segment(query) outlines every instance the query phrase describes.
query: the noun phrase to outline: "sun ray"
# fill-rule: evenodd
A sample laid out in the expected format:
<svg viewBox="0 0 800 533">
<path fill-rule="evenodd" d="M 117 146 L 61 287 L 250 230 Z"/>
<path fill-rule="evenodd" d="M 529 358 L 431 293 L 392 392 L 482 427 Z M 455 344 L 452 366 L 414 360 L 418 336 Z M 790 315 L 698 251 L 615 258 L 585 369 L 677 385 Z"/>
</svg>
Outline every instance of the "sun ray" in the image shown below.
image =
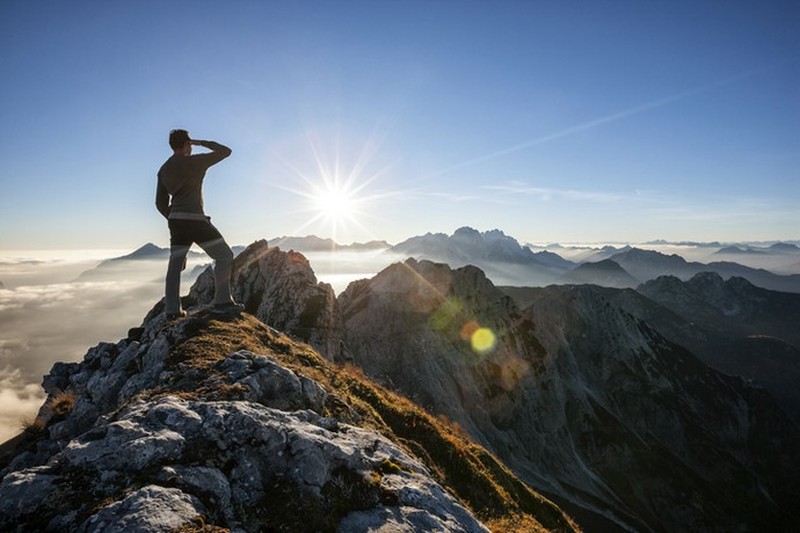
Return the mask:
<svg viewBox="0 0 800 533">
<path fill-rule="evenodd" d="M 348 161 L 338 132 L 331 136 L 329 149 L 311 131 L 306 130 L 303 135 L 304 144 L 310 157 L 308 168 L 302 168 L 296 159 L 291 160 L 278 153 L 273 152 L 274 158 L 285 167 L 294 178 L 294 185 L 274 184 L 277 188 L 295 195 L 302 200 L 294 211 L 298 213 L 311 213 L 294 232 L 299 232 L 312 227 L 326 228 L 322 233 L 329 233 L 336 241 L 339 236 L 357 231 L 368 236 L 372 240 L 379 240 L 362 220 L 374 217 L 375 204 L 390 197 L 396 197 L 400 192 L 376 192 L 370 190 L 378 181 L 386 176 L 395 165 L 395 160 L 374 170 L 369 167 L 374 164 L 374 158 L 384 139 L 374 132 L 362 148 L 354 154 L 352 164 Z"/>
</svg>

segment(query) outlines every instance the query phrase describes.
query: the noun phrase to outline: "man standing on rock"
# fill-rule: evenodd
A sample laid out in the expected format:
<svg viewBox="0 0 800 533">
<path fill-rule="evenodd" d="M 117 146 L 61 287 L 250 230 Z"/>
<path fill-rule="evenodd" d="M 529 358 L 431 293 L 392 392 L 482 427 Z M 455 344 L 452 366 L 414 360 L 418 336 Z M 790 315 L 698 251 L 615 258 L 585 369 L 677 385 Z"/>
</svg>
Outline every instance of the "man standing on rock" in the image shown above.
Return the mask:
<svg viewBox="0 0 800 533">
<path fill-rule="evenodd" d="M 232 152 L 229 148 L 213 141 L 192 140 L 187 130 L 177 129 L 170 132 L 169 143 L 174 153 L 159 169 L 156 197 L 156 207 L 167 220 L 170 232 L 170 255 L 166 277 L 165 300 L 165 312 L 169 320 L 185 316 L 180 300 L 180 273 L 185 267 L 186 256 L 193 243 L 197 243 L 215 262 L 214 269 L 215 289 L 214 310 L 218 312 L 239 312 L 245 307 L 234 302 L 231 296 L 230 288 L 233 254 L 231 249 L 203 211 L 202 183 L 208 168 L 229 156 Z M 212 151 L 205 153 L 192 155 L 192 146 L 201 146 Z"/>
</svg>

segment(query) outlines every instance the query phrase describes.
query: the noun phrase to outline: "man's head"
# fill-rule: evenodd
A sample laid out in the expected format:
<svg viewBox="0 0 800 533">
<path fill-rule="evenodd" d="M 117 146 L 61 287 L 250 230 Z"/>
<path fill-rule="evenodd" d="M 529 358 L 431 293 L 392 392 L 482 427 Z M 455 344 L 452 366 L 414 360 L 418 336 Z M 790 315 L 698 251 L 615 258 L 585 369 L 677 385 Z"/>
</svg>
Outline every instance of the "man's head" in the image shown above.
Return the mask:
<svg viewBox="0 0 800 533">
<path fill-rule="evenodd" d="M 191 148 L 189 132 L 187 130 L 179 129 L 175 129 L 170 132 L 169 141 L 170 146 L 176 154 L 189 155 L 191 154 Z"/>
</svg>

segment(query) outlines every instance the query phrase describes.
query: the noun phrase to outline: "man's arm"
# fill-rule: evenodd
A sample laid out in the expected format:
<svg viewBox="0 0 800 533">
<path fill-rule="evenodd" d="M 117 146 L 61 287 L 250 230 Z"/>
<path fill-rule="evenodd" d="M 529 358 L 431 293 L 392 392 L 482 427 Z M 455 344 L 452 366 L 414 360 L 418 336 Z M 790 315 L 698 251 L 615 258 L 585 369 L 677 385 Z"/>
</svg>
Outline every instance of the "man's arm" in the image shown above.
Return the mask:
<svg viewBox="0 0 800 533">
<path fill-rule="evenodd" d="M 160 179 L 158 179 L 157 189 L 156 194 L 156 199 L 155 203 L 158 210 L 165 218 L 169 218 L 170 211 L 169 200 L 169 194 L 166 188 L 162 184 Z"/>
<path fill-rule="evenodd" d="M 231 155 L 231 149 L 223 145 L 213 141 L 197 140 L 191 140 L 190 143 L 196 146 L 201 146 L 210 150 L 210 153 L 200 154 L 192 157 L 202 162 L 205 166 L 207 168 L 217 163 Z"/>
</svg>

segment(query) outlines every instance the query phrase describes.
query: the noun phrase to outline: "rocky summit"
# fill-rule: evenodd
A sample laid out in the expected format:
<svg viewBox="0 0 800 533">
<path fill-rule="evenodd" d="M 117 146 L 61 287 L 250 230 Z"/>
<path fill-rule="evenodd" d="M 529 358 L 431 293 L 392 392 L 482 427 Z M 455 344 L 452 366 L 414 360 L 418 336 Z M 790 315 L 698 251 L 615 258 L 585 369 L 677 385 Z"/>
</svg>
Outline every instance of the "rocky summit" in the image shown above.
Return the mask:
<svg viewBox="0 0 800 533">
<path fill-rule="evenodd" d="M 92 347 L 80 363 L 57 363 L 43 381 L 48 397 L 35 422 L 20 435 L 0 447 L 0 531 L 465 531 L 574 531 L 577 526 L 557 506 L 520 481 L 492 455 L 444 418 L 438 420 L 410 401 L 374 383 L 354 366 L 332 363 L 298 336 L 324 341 L 324 307 L 316 297 L 326 294 L 305 272 L 308 262 L 258 243 L 236 264 L 240 290 L 252 290 L 260 296 L 246 299 L 250 308 L 265 314 L 297 334 L 291 336 L 272 328 L 248 313 L 237 316 L 215 316 L 208 307 L 185 299 L 189 317 L 167 322 L 159 303 L 126 339 Z M 271 306 L 262 300 L 276 298 L 284 307 Z M 202 296 L 203 283 L 200 279 L 192 294 Z M 288 287 L 297 291 L 289 301 Z"/>
</svg>

